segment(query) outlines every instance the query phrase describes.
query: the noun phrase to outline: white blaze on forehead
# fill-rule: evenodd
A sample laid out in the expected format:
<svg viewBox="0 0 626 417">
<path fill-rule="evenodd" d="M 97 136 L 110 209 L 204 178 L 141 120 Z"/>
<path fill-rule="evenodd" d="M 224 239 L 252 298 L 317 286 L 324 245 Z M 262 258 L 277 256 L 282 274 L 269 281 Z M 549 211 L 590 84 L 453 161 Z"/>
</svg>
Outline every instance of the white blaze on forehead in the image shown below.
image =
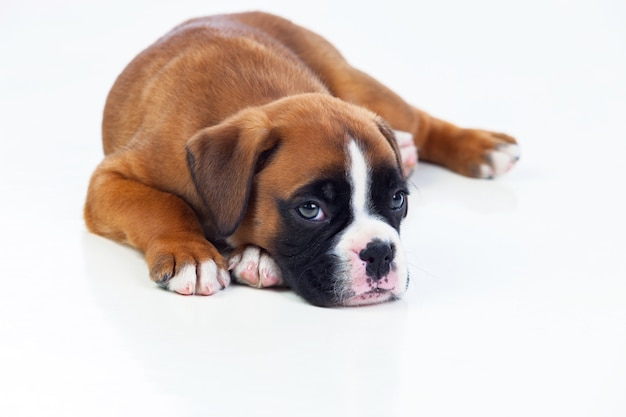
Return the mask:
<svg viewBox="0 0 626 417">
<path fill-rule="evenodd" d="M 352 193 L 352 207 L 355 217 L 356 218 L 368 213 L 369 203 L 369 181 L 370 173 L 368 169 L 366 161 L 363 154 L 353 139 L 349 144 L 350 166 L 350 181 L 353 188 Z"/>
</svg>

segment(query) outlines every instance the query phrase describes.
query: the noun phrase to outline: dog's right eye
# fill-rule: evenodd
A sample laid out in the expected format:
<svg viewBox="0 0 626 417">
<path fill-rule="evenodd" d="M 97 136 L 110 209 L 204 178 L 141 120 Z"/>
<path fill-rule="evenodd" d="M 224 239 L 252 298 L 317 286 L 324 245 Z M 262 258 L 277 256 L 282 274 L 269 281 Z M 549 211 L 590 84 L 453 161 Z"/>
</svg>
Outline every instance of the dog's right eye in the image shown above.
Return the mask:
<svg viewBox="0 0 626 417">
<path fill-rule="evenodd" d="M 325 215 L 323 211 L 320 206 L 313 202 L 308 202 L 296 208 L 300 216 L 307 220 L 314 221 L 322 221 L 325 219 Z"/>
<path fill-rule="evenodd" d="M 392 196 L 391 206 L 390 204 L 390 206 L 392 210 L 399 210 L 403 208 L 405 204 L 405 201 L 406 197 L 405 192 L 401 191 L 400 191 L 396 193 Z"/>
</svg>

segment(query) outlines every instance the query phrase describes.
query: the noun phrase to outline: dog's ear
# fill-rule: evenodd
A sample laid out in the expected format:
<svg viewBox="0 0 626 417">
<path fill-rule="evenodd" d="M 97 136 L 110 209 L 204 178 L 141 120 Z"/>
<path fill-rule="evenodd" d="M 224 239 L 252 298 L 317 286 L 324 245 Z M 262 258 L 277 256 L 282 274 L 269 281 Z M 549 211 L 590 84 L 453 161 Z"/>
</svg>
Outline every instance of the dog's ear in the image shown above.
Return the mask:
<svg viewBox="0 0 626 417">
<path fill-rule="evenodd" d="M 272 134 L 269 120 L 264 112 L 256 107 L 242 111 L 217 125 L 201 130 L 186 143 L 187 164 L 195 186 L 211 217 L 217 232 L 222 236 L 232 235 L 243 219 L 251 191 L 253 176 L 261 167 L 270 151 L 276 147 L 279 138 Z"/>
</svg>

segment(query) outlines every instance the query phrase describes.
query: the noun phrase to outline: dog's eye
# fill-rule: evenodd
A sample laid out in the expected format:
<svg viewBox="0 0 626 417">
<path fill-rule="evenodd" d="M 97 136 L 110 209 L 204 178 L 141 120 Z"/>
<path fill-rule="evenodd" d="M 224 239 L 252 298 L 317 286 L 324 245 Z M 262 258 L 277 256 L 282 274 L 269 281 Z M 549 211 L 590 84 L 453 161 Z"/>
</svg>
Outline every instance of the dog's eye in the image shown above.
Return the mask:
<svg viewBox="0 0 626 417">
<path fill-rule="evenodd" d="M 321 221 L 325 219 L 324 211 L 315 203 L 311 202 L 307 202 L 297 208 L 298 213 L 306 220 L 315 221 Z"/>
<path fill-rule="evenodd" d="M 391 204 L 391 209 L 394 210 L 399 210 L 403 208 L 405 204 L 405 198 L 406 200 L 405 192 L 401 191 L 395 193 L 392 197 Z"/>
</svg>

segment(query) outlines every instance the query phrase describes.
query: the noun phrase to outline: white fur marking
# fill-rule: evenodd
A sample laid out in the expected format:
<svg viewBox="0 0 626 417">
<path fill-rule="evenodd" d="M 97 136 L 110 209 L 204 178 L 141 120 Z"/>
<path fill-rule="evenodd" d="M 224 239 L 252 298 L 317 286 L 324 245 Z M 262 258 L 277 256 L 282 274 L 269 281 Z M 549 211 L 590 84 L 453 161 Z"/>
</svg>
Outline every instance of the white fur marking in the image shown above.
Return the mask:
<svg viewBox="0 0 626 417">
<path fill-rule="evenodd" d="M 413 136 L 411 133 L 403 131 L 396 130 L 394 129 L 393 131 L 395 135 L 397 144 L 400 148 L 413 145 Z"/>
<path fill-rule="evenodd" d="M 481 164 L 480 167 L 480 171 L 479 178 L 493 178 L 494 175 L 493 170 L 491 166 L 487 164 Z"/>
<path fill-rule="evenodd" d="M 196 265 L 186 265 L 168 282 L 167 287 L 170 290 L 185 295 L 199 294 L 200 295 L 211 295 L 224 288 L 230 284 L 230 278 L 227 272 L 218 268 L 216 264 L 213 260 L 209 260 L 200 264 L 198 268 Z"/>
<path fill-rule="evenodd" d="M 168 282 L 167 287 L 170 291 L 173 291 L 185 295 L 190 295 L 194 294 L 195 290 L 196 282 L 196 269 L 195 265 L 186 265 Z"/>
<path fill-rule="evenodd" d="M 499 151 L 504 152 L 511 156 L 511 158 L 515 160 L 516 162 L 520 157 L 520 148 L 518 145 L 514 144 L 507 144 L 499 146 Z"/>
<path fill-rule="evenodd" d="M 351 141 L 349 146 L 350 162 L 350 178 L 353 189 L 352 192 L 352 207 L 355 218 L 357 218 L 368 213 L 369 177 L 369 171 L 364 157 L 361 151 L 355 142 Z"/>
<path fill-rule="evenodd" d="M 408 177 L 418 164 L 418 150 L 414 143 L 413 136 L 411 133 L 397 130 L 393 130 L 400 153 L 403 171 L 404 175 Z"/>
<path fill-rule="evenodd" d="M 274 260 L 266 252 L 255 246 L 250 245 L 245 248 L 243 252 L 232 257 L 229 261 L 229 268 L 232 272 L 237 282 L 258 288 L 281 285 L 283 284 L 282 276 L 282 272 Z"/>
<path fill-rule="evenodd" d="M 490 162 L 489 166 L 485 171 L 485 164 L 481 168 L 481 176 L 484 178 L 496 177 L 504 174 L 512 168 L 519 158 L 520 153 L 519 146 L 512 144 L 501 144 L 494 150 L 487 153 Z"/>
<path fill-rule="evenodd" d="M 349 146 L 350 162 L 349 173 L 352 186 L 352 208 L 354 215 L 354 220 L 342 233 L 336 246 L 334 252 L 341 262 L 340 274 L 342 278 L 338 283 L 335 289 L 336 293 L 340 300 L 349 304 L 363 304 L 368 302 L 345 298 L 351 296 L 354 281 L 366 278 L 357 274 L 356 266 L 350 260 L 372 241 L 378 239 L 393 245 L 396 249 L 396 255 L 393 262 L 394 274 L 397 280 L 396 285 L 392 292 L 393 297 L 400 297 L 405 293 L 408 276 L 405 256 L 398 232 L 385 221 L 370 212 L 370 177 L 371 173 L 367 166 L 366 160 L 356 143 L 352 141 Z"/>
<path fill-rule="evenodd" d="M 490 158 L 493 169 L 496 177 L 497 176 L 501 175 L 508 171 L 512 163 L 512 159 L 510 155 L 504 152 L 492 151 L 490 154 Z"/>
</svg>

